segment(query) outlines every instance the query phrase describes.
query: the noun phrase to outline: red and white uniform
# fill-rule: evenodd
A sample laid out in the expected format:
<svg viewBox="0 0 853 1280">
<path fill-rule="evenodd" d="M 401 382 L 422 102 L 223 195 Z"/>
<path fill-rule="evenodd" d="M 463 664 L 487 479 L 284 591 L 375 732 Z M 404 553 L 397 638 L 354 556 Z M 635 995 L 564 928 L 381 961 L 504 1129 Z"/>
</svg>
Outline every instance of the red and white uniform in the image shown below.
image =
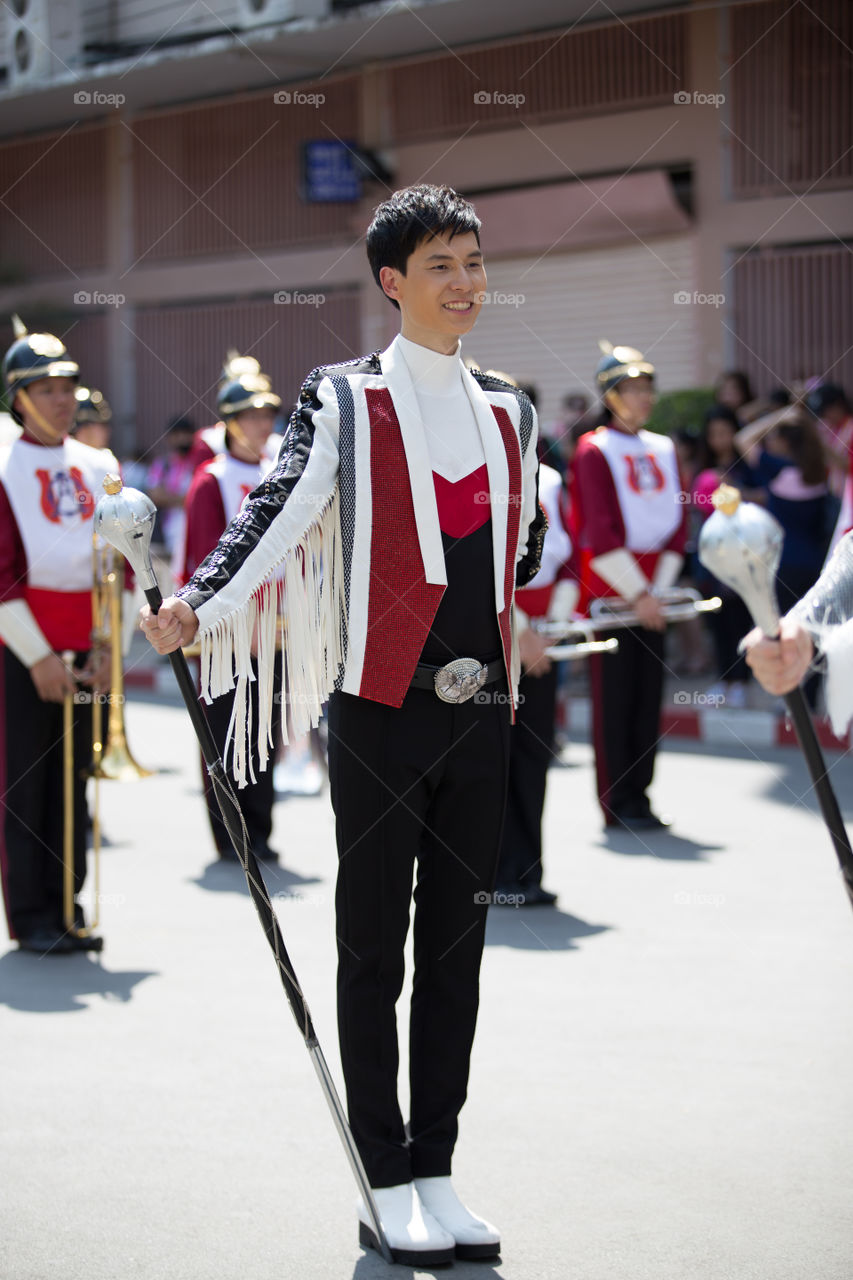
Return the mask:
<svg viewBox="0 0 853 1280">
<path fill-rule="evenodd" d="M 0 450 L 0 632 L 6 647 L 0 655 L 0 811 L 0 869 L 10 937 L 27 938 L 41 930 L 64 931 L 64 748 L 69 744 L 61 704 L 41 699 L 28 670 L 51 653 L 72 650 L 79 656 L 90 649 L 92 628 L 93 514 L 105 474 L 119 470 L 114 455 L 68 438 L 56 446 L 43 446 L 25 435 Z M 72 710 L 73 892 L 80 893 L 86 874 L 85 788 L 92 741 L 91 703 L 75 700 Z"/>
<path fill-rule="evenodd" d="M 577 587 L 570 579 L 573 545 L 565 517 L 566 510 L 565 495 L 562 478 L 556 470 L 545 464 L 539 464 L 539 501 L 547 517 L 548 525 L 544 540 L 539 571 L 527 586 L 516 591 L 516 606 L 527 618 L 547 617 L 557 603 L 555 597 L 565 593 L 565 603 L 558 608 L 559 618 L 563 620 L 572 613 L 577 597 Z"/>
<path fill-rule="evenodd" d="M 249 495 L 261 482 L 273 467 L 274 459 L 267 457 L 256 463 L 244 462 L 226 451 L 199 466 L 195 473 L 186 500 L 186 523 L 181 571 L 176 585 L 183 586 L 216 544 L 227 525 L 238 513 Z"/>
<path fill-rule="evenodd" d="M 686 532 L 686 507 L 671 440 L 643 430 L 635 435 L 609 425 L 580 438 L 573 465 L 572 518 L 580 550 L 582 609 L 594 598 L 621 596 L 631 602 L 649 589 L 672 587 L 681 566 Z M 637 626 L 619 631 L 619 652 L 608 656 L 594 655 L 590 660 L 597 793 L 606 824 L 649 819 L 650 811 L 647 792 L 652 780 L 659 735 L 660 708 L 663 691 L 663 634 Z"/>
<path fill-rule="evenodd" d="M 686 538 L 685 505 L 672 440 L 644 430 L 634 435 L 609 425 L 581 437 L 573 465 L 572 498 L 572 521 L 579 549 L 582 598 L 581 607 L 585 609 L 591 599 L 620 595 L 632 599 L 648 586 L 671 587 L 679 569 Z"/>
<path fill-rule="evenodd" d="M 91 630 L 92 548 L 92 523 L 95 504 L 102 491 L 105 474 L 118 471 L 118 463 L 110 451 L 94 449 L 69 437 L 57 446 L 43 446 L 25 435 L 0 451 L 0 603 L 25 600 L 43 637 L 41 657 L 50 649 L 88 650 Z"/>
<path fill-rule="evenodd" d="M 189 460 L 194 470 L 213 460 L 217 456 L 226 452 L 225 434 L 226 430 L 225 423 L 221 421 L 195 432 L 189 456 Z M 274 431 L 267 440 L 264 451 L 270 462 L 270 466 L 275 462 L 281 445 L 281 436 Z"/>
</svg>

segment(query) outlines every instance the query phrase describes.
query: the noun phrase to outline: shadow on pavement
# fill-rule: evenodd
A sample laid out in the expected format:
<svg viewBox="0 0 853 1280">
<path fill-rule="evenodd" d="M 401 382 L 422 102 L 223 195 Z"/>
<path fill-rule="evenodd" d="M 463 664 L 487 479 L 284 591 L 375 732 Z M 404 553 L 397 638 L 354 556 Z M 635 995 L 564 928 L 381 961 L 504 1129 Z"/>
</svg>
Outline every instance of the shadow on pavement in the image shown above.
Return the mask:
<svg viewBox="0 0 853 1280">
<path fill-rule="evenodd" d="M 815 814 L 820 815 L 818 796 L 803 763 L 801 755 L 789 761 L 773 762 L 769 767 L 762 797 L 773 803 L 789 807 L 800 806 Z M 851 784 L 851 761 L 849 756 L 832 756 L 827 753 L 825 759 L 828 777 L 837 800 L 842 817 L 849 829 L 853 821 L 853 788 Z"/>
<path fill-rule="evenodd" d="M 38 1013 L 84 1011 L 88 1006 L 85 996 L 101 996 L 105 1001 L 130 1002 L 135 985 L 147 978 L 158 975 L 158 971 L 111 971 L 87 954 L 43 956 L 13 950 L 0 957 L 0 1004 L 13 1009 Z"/>
<path fill-rule="evenodd" d="M 668 831 L 657 830 L 638 832 L 631 832 L 618 828 L 606 828 L 601 840 L 601 847 L 613 852 L 628 856 L 650 856 L 665 860 L 679 860 L 704 861 L 706 854 L 722 851 L 726 846 L 695 841 Z"/>
<path fill-rule="evenodd" d="M 485 946 L 504 946 L 522 949 L 557 951 L 578 949 L 575 940 L 593 936 L 608 931 L 612 926 L 591 924 L 553 907 L 491 907 L 488 914 Z"/>
<path fill-rule="evenodd" d="M 190 878 L 189 882 L 211 892 L 228 892 L 248 895 L 249 891 L 247 881 L 241 865 L 237 862 L 226 861 L 218 859 L 206 866 L 200 876 Z M 303 876 L 280 865 L 272 863 L 263 863 L 261 867 L 262 877 L 272 895 L 290 891 L 298 887 L 321 883 L 321 878 L 316 876 Z"/>
</svg>

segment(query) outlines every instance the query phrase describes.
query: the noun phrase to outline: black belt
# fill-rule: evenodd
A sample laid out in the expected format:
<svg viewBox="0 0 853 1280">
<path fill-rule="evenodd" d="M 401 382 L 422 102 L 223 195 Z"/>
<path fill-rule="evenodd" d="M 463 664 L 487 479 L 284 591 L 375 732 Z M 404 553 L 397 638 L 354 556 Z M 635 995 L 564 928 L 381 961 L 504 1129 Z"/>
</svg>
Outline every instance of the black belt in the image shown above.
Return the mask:
<svg viewBox="0 0 853 1280">
<path fill-rule="evenodd" d="M 475 695 L 479 690 L 503 677 L 505 673 L 504 662 L 499 659 L 485 665 L 474 659 L 464 658 L 455 660 L 442 667 L 419 663 L 416 668 L 410 684 L 410 688 L 430 690 L 442 701 L 453 703 L 465 702 Z"/>
</svg>

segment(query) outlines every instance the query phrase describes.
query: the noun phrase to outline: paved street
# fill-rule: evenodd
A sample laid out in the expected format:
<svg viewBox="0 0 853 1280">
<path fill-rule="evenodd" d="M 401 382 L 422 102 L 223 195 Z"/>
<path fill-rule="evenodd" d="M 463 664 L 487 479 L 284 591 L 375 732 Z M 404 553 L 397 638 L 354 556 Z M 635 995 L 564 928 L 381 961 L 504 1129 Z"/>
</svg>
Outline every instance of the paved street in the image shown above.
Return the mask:
<svg viewBox="0 0 853 1280">
<path fill-rule="evenodd" d="M 594 802 L 589 748 L 574 742 L 548 784 L 546 885 L 560 893 L 559 909 L 492 909 L 483 971 L 481 1017 L 454 1174 L 459 1192 L 503 1230 L 503 1260 L 498 1266 L 459 1264 L 453 1276 L 551 1280 L 849 1280 L 853 1261 L 850 1063 L 853 1059 L 853 919 L 797 751 L 773 749 L 761 759 L 734 740 L 729 751 L 680 744 L 659 759 L 655 804 L 675 817 L 677 835 L 604 839 Z M 366 1280 L 389 1274 L 383 1262 L 357 1247 L 352 1178 L 237 866 L 213 865 L 190 721 L 175 704 L 136 700 L 127 707 L 128 736 L 135 757 L 162 772 L 138 784 L 103 784 L 103 931 L 108 944 L 100 959 L 0 954 L 0 1239 L 0 1275 L 6 1280 Z M 269 873 L 286 939 L 329 1062 L 340 1081 L 334 1018 L 333 823 L 327 796 L 279 802 L 273 843 L 285 854 L 283 868 Z M 841 801 L 853 802 L 853 760 L 832 756 Z"/>
</svg>

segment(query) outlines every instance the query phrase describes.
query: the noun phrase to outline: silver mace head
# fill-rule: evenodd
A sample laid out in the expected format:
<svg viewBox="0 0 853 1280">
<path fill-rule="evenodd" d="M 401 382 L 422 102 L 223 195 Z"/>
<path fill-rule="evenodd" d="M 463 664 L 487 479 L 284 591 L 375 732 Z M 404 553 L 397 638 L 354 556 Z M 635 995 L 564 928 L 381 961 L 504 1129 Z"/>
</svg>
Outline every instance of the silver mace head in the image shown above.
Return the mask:
<svg viewBox="0 0 853 1280">
<path fill-rule="evenodd" d="M 97 502 L 94 515 L 94 530 L 129 561 L 143 590 L 154 588 L 157 584 L 150 557 L 150 545 L 157 508 L 149 497 L 136 489 L 123 487 L 120 477 L 108 473 L 103 480 L 104 494 Z"/>
<path fill-rule="evenodd" d="M 779 523 L 764 509 L 754 504 L 742 502 L 739 490 L 725 485 L 717 489 L 711 497 L 715 510 L 702 527 L 697 545 L 700 562 L 721 581 L 738 593 L 746 604 L 755 622 L 767 636 L 774 637 L 778 631 L 779 616 L 774 583 L 781 555 L 784 532 Z"/>
</svg>

